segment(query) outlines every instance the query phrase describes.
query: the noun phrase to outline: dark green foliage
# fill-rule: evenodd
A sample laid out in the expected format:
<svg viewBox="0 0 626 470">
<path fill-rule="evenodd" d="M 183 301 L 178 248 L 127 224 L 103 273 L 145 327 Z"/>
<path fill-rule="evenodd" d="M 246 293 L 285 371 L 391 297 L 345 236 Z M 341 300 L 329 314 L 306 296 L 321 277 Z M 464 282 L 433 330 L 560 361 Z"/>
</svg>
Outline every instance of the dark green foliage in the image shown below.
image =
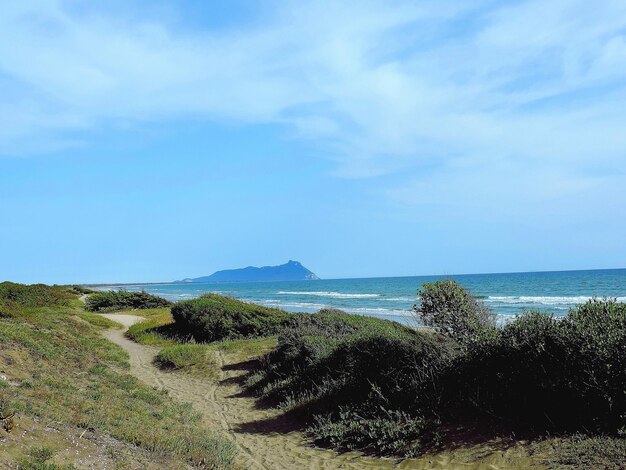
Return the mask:
<svg viewBox="0 0 626 470">
<path fill-rule="evenodd" d="M 380 407 L 374 407 L 369 404 L 356 411 L 349 408 L 342 408 L 334 418 L 329 415 L 316 415 L 314 425 L 309 428 L 309 432 L 314 438 L 317 444 L 339 449 L 374 451 L 378 453 L 401 455 L 405 457 L 417 456 L 424 447 L 436 445 L 439 437 L 431 431 L 435 426 L 423 418 L 412 416 L 404 411 L 390 410 Z"/>
<path fill-rule="evenodd" d="M 424 286 L 420 316 L 438 332 L 414 331 L 392 322 L 349 315 L 318 314 L 293 316 L 280 336 L 277 347 L 263 359 L 250 384 L 264 399 L 300 414 L 310 423 L 309 431 L 318 443 L 336 448 L 357 448 L 383 453 L 413 455 L 438 442 L 440 431 L 459 425 L 482 426 L 481 434 L 497 431 L 535 433 L 599 433 L 622 437 L 626 430 L 626 305 L 609 299 L 590 301 L 573 309 L 562 320 L 540 312 L 529 312 L 500 328 L 495 328 L 493 315 L 455 283 L 447 281 Z"/>
<path fill-rule="evenodd" d="M 300 415 L 317 443 L 340 449 L 361 449 L 383 454 L 414 455 L 438 443 L 445 429 L 481 423 L 483 433 L 494 431 L 547 433 L 596 432 L 622 436 L 626 431 L 626 305 L 610 300 L 593 300 L 572 310 L 562 319 L 538 312 L 529 312 L 500 328 L 494 327 L 494 315 L 453 281 L 424 285 L 418 314 L 436 331 L 417 331 L 390 321 L 335 312 L 314 314 L 290 313 L 249 304 L 213 294 L 175 305 L 173 311 L 177 327 L 185 329 L 200 341 L 273 335 L 279 334 L 277 347 L 262 358 L 248 383 L 265 401 Z"/>
<path fill-rule="evenodd" d="M 413 417 L 407 410 L 417 410 L 415 396 L 428 395 L 432 401 L 437 397 L 435 381 L 429 381 L 438 362 L 449 357 L 444 351 L 450 342 L 431 334 L 422 334 L 397 323 L 374 318 L 340 313 L 289 313 L 246 303 L 214 294 L 209 294 L 196 299 L 175 304 L 172 309 L 177 329 L 189 332 L 198 342 L 279 334 L 278 346 L 262 359 L 262 371 L 257 371 L 258 380 L 250 380 L 252 388 L 263 390 L 265 399 L 287 407 L 300 408 L 310 418 L 317 413 L 324 413 L 310 431 L 320 442 L 336 447 L 373 449 L 383 453 L 400 453 L 411 455 L 415 453 L 415 440 L 419 438 L 422 446 L 433 440 L 433 433 L 425 428 L 426 419 Z M 372 400 L 377 400 L 385 406 L 372 406 Z M 337 414 L 332 411 L 341 407 L 347 407 Z M 354 406 L 360 406 L 358 413 Z"/>
<path fill-rule="evenodd" d="M 396 323 L 369 317 L 351 316 L 313 315 L 297 319 L 279 338 L 277 348 L 264 358 L 266 397 L 278 402 L 291 401 L 297 403 L 309 401 L 313 397 L 329 399 L 335 402 L 354 401 L 367 397 L 374 383 L 387 395 L 403 389 L 408 392 L 415 384 L 406 372 L 410 370 L 417 375 L 424 372 L 421 365 L 433 366 L 435 358 L 440 357 L 440 342 L 432 335 L 418 333 Z M 403 390 L 394 398 L 399 404 L 402 400 Z"/>
<path fill-rule="evenodd" d="M 475 345 L 458 360 L 458 365 L 448 375 L 451 390 L 459 390 L 451 396 L 456 403 L 472 404 L 477 410 L 522 424 L 537 430 L 568 431 L 594 431 L 615 433 L 626 427 L 626 396 L 624 392 L 626 379 L 626 305 L 612 300 L 592 300 L 571 310 L 565 318 L 558 320 L 547 314 L 533 312 L 523 315 Z"/>
<path fill-rule="evenodd" d="M 463 344 L 476 339 L 482 330 L 495 326 L 495 316 L 489 309 L 453 280 L 440 280 L 433 283 L 424 283 L 418 294 L 420 298 L 420 305 L 413 307 L 420 319 L 426 325 L 434 328 L 439 332 L 448 336 Z"/>
<path fill-rule="evenodd" d="M 276 349 L 268 354 L 261 363 L 261 378 L 253 383 L 253 388 L 260 391 L 265 400 L 294 410 L 315 423 L 308 430 L 318 443 L 337 448 L 354 448 L 370 450 L 385 454 L 391 453 L 416 454 L 415 442 L 420 441 L 419 447 L 433 441 L 433 434 L 424 424 L 437 418 L 423 416 L 419 405 L 422 401 L 433 403 L 439 398 L 437 376 L 451 359 L 454 352 L 449 341 L 433 334 L 418 332 L 391 321 L 345 314 L 296 315 L 290 322 L 284 333 L 280 335 Z"/>
<path fill-rule="evenodd" d="M 171 302 L 157 296 L 148 293 L 144 291 L 134 292 L 136 291 L 114 290 L 112 291 L 104 291 L 91 294 L 87 297 L 85 304 L 85 309 L 89 311 L 111 311 L 131 309 L 149 309 L 170 306 Z"/>
<path fill-rule="evenodd" d="M 7 310 L 12 308 L 23 307 L 29 308 L 32 307 L 55 306 L 67 306 L 76 296 L 66 288 L 59 286 L 51 286 L 40 284 L 27 285 L 9 282 L 2 282 L 0 285 L 0 312 L 3 304 Z"/>
<path fill-rule="evenodd" d="M 265 383 L 268 383 L 294 377 L 294 373 L 309 373 L 311 381 L 315 382 L 317 372 L 311 368 L 330 355 L 344 341 L 351 338 L 370 336 L 377 334 L 386 334 L 390 336 L 401 336 L 414 337 L 414 332 L 396 323 L 370 317 L 342 314 L 298 314 L 292 316 L 285 324 L 284 330 L 279 337 L 277 347 L 264 358 L 264 371 L 266 375 Z M 278 400 L 286 398 L 277 396 Z"/>
<path fill-rule="evenodd" d="M 198 342 L 279 334 L 278 346 L 261 360 L 261 370 L 256 373 L 258 380 L 250 380 L 252 387 L 263 392 L 265 399 L 286 407 L 296 408 L 311 419 L 316 415 L 321 414 L 310 432 L 321 442 L 338 447 L 375 449 L 379 452 L 413 454 L 415 450 L 414 441 L 421 437 L 422 445 L 433 440 L 432 433 L 425 428 L 426 419 L 418 415 L 417 397 L 426 397 L 433 402 L 438 397 L 435 371 L 444 366 L 453 352 L 449 340 L 429 333 L 421 333 L 394 322 L 343 313 L 320 313 L 316 314 L 290 313 L 246 303 L 214 294 L 208 294 L 199 298 L 174 304 L 172 311 L 177 329 L 189 332 Z M 341 413 L 334 412 L 343 406 Z"/>
<path fill-rule="evenodd" d="M 55 453 L 53 449 L 46 447 L 37 447 L 30 450 L 29 454 L 36 462 L 40 463 L 44 463 L 48 461 L 53 457 Z"/>
<path fill-rule="evenodd" d="M 209 342 L 227 339 L 234 339 L 276 335 L 281 330 L 284 324 L 293 315 L 284 311 L 247 303 L 235 299 L 214 294 L 206 294 L 195 299 L 176 303 L 172 308 L 172 315 L 178 328 L 191 334 L 196 341 Z"/>
</svg>

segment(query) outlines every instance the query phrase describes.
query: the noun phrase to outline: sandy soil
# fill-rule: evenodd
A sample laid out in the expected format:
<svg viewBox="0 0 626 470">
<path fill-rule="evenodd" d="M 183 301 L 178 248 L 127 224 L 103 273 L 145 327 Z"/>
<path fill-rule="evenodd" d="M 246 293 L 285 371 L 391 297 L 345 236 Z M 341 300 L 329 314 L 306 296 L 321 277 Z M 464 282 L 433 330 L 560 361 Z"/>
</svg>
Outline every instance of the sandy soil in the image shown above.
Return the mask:
<svg viewBox="0 0 626 470">
<path fill-rule="evenodd" d="M 283 417 L 276 410 L 260 409 L 256 406 L 255 399 L 244 392 L 241 379 L 246 372 L 246 364 L 238 361 L 235 357 L 218 352 L 217 359 L 220 369 L 217 379 L 197 378 L 175 372 L 163 371 L 153 365 L 154 356 L 158 353 L 158 348 L 138 344 L 126 338 L 121 330 L 110 330 L 105 333 L 106 337 L 126 350 L 130 357 L 131 373 L 149 385 L 166 389 L 174 399 L 192 404 L 194 408 L 202 413 L 207 424 L 228 434 L 239 449 L 239 462 L 244 468 L 259 469 L 376 469 L 395 468 L 400 469 L 467 468 L 486 469 L 511 468 L 510 451 L 497 451 L 493 453 L 484 447 L 479 450 L 482 455 L 478 464 L 467 464 L 467 454 L 460 461 L 455 453 L 443 453 L 436 456 L 426 456 L 420 459 L 403 461 L 366 457 L 356 452 L 338 454 L 328 450 L 314 448 L 297 429 L 296 424 Z M 127 327 L 144 319 L 138 316 L 118 314 L 104 314 L 109 318 Z"/>
</svg>

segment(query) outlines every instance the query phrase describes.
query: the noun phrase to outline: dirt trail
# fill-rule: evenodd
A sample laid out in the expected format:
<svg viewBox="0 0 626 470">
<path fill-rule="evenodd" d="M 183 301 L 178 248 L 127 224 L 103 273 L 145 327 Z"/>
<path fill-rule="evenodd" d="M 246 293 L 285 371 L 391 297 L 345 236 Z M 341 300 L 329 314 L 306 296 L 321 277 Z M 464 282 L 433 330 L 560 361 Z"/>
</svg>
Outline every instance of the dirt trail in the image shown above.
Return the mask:
<svg viewBox="0 0 626 470">
<path fill-rule="evenodd" d="M 484 446 L 459 456 L 453 451 L 411 460 L 398 461 L 391 459 L 365 457 L 357 452 L 338 454 L 331 451 L 312 447 L 293 422 L 283 416 L 277 410 L 257 408 L 255 398 L 246 394 L 242 386 L 242 379 L 247 370 L 247 365 L 234 357 L 217 351 L 218 378 L 197 378 L 175 372 L 163 371 L 152 364 L 159 348 L 138 344 L 126 338 L 122 330 L 107 330 L 104 336 L 127 351 L 130 357 L 131 373 L 147 384 L 168 390 L 171 396 L 178 401 L 191 403 L 196 410 L 202 413 L 207 424 L 211 427 L 220 429 L 229 435 L 239 450 L 239 463 L 243 468 L 260 469 L 462 469 L 486 469 L 527 468 L 511 464 L 519 457 L 514 449 L 500 451 Z M 102 315 L 127 327 L 144 319 L 135 315 L 113 314 L 104 314 Z"/>
<path fill-rule="evenodd" d="M 127 351 L 130 357 L 131 373 L 147 384 L 156 387 L 167 389 L 172 397 L 178 400 L 191 403 L 196 410 L 202 412 L 206 421 L 213 426 L 217 425 L 229 434 L 239 449 L 241 463 L 245 468 L 262 469 L 276 469 L 317 468 L 324 469 L 409 468 L 406 461 L 395 466 L 396 461 L 389 459 L 365 458 L 355 452 L 340 454 L 311 447 L 300 433 L 292 429 L 292 425 L 275 410 L 257 409 L 254 398 L 246 395 L 237 379 L 245 374 L 245 368 L 235 362 L 230 362 L 228 356 L 218 352 L 219 376 L 217 380 L 195 378 L 161 370 L 152 364 L 158 348 L 138 344 L 126 338 L 122 330 L 107 330 L 104 336 Z M 102 315 L 127 327 L 144 319 L 138 316 L 117 314 L 104 314 Z"/>
</svg>

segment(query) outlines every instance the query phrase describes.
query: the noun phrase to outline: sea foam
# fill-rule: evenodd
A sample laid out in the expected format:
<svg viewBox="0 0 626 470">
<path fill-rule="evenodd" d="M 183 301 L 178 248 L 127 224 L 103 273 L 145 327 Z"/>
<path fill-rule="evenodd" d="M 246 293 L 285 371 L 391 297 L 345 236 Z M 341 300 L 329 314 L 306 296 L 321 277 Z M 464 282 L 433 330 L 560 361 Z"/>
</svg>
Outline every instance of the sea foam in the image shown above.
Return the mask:
<svg viewBox="0 0 626 470">
<path fill-rule="evenodd" d="M 380 297 L 380 294 L 358 293 L 345 293 L 322 291 L 280 291 L 276 294 L 283 295 L 293 295 L 310 296 L 314 296 L 336 298 L 373 298 Z"/>
<path fill-rule="evenodd" d="M 483 299 L 484 302 L 489 303 L 514 304 L 528 304 L 551 305 L 572 305 L 584 303 L 593 298 L 592 296 L 489 296 L 485 299 Z M 622 302 L 626 301 L 626 297 L 617 297 L 618 302 Z"/>
</svg>

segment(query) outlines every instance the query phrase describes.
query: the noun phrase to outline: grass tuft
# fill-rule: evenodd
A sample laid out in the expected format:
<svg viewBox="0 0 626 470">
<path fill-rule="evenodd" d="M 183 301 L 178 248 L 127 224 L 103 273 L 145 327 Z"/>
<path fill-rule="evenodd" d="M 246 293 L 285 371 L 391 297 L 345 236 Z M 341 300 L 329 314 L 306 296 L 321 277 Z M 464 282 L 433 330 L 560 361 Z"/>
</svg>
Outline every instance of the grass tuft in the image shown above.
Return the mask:
<svg viewBox="0 0 626 470">
<path fill-rule="evenodd" d="M 95 314 L 91 313 L 79 313 L 78 317 L 97 327 L 106 329 L 111 328 L 122 329 L 123 325 L 100 315 Z"/>
<path fill-rule="evenodd" d="M 158 354 L 155 359 L 155 363 L 160 367 L 166 369 L 183 369 L 188 372 L 192 371 L 206 375 L 212 376 L 216 375 L 216 370 L 217 364 L 211 352 L 207 346 L 202 344 L 182 344 L 164 347 Z"/>
</svg>

